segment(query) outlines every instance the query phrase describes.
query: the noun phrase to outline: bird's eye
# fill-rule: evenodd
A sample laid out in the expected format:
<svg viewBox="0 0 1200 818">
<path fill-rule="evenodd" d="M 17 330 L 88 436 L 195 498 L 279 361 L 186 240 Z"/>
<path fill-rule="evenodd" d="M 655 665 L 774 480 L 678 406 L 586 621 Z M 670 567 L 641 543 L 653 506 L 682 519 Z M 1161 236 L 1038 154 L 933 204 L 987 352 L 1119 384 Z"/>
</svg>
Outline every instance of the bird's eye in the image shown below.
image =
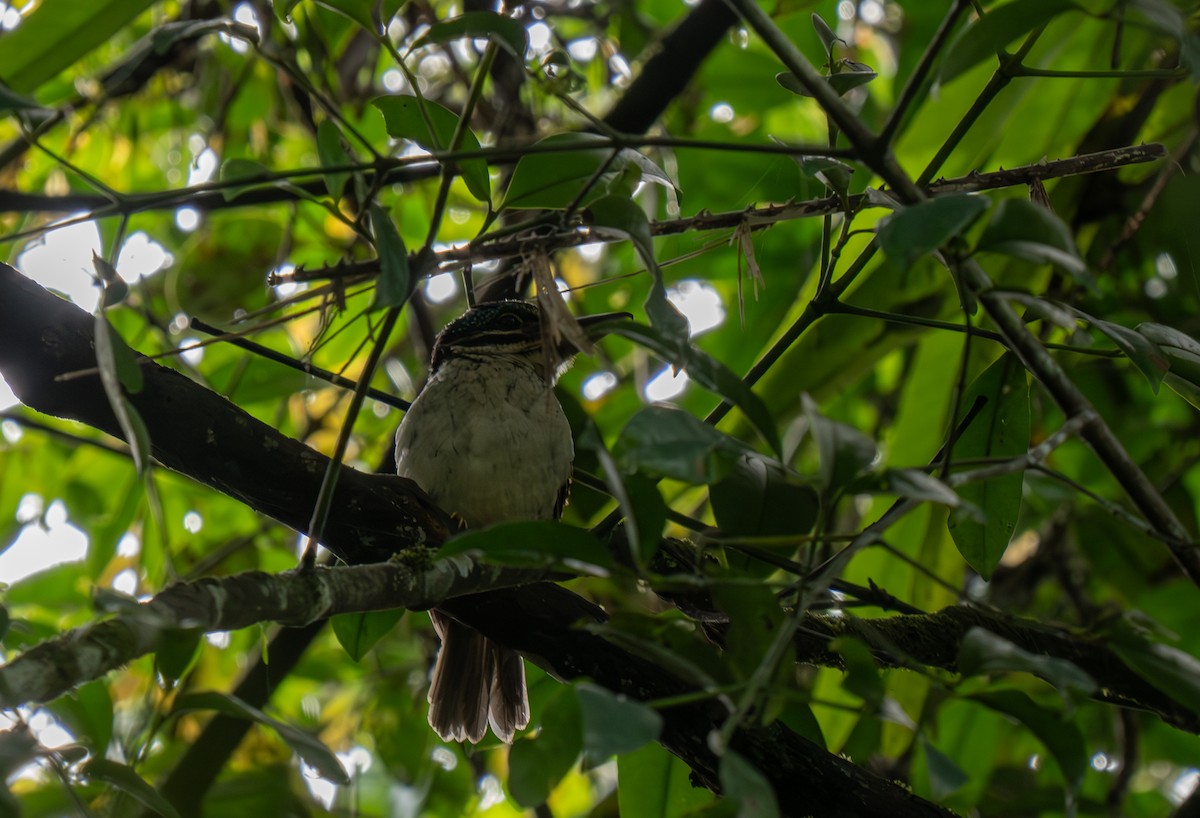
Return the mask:
<svg viewBox="0 0 1200 818">
<path fill-rule="evenodd" d="M 501 316 L 496 322 L 497 328 L 505 330 L 514 330 L 520 328 L 521 322 L 519 317 L 514 314 L 509 313 Z"/>
</svg>

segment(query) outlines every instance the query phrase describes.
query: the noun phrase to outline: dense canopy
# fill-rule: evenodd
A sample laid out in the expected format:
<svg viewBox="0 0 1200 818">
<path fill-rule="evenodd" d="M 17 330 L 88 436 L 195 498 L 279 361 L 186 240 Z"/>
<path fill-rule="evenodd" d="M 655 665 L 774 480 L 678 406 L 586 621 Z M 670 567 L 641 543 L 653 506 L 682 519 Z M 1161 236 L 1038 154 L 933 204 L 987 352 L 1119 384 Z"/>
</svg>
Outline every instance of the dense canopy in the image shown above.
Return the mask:
<svg viewBox="0 0 1200 818">
<path fill-rule="evenodd" d="M 430 0 L 8 0 L 0 8 L 0 374 L 11 391 L 0 416 L 0 814 L 28 815 L 685 816 L 1200 816 L 1200 249 L 1197 245 L 1200 43 L 1194 7 L 1173 0 L 817 1 L 543 0 L 495 4 Z M 519 521 L 471 531 L 393 470 L 393 432 L 423 382 L 435 333 L 476 300 L 535 298 L 546 334 L 572 337 L 572 315 L 630 312 L 556 387 L 576 438 L 574 488 L 562 522 Z M 426 723 L 432 605 L 527 658 L 533 720 L 513 743 L 443 744 Z M 324 545 L 317 566 L 297 567 L 308 543 Z"/>
</svg>

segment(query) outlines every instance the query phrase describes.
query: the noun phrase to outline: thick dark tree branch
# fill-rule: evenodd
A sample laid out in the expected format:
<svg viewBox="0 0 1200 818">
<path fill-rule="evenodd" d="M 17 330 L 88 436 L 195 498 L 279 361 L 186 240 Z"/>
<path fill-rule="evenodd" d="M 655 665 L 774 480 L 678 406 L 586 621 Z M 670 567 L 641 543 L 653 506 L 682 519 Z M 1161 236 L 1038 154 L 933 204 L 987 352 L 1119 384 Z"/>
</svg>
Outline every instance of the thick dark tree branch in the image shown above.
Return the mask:
<svg viewBox="0 0 1200 818">
<path fill-rule="evenodd" d="M 654 45 L 641 73 L 604 118 L 605 124 L 618 131 L 628 133 L 645 133 L 661 115 L 666 106 L 682 92 L 698 68 L 737 21 L 736 15 L 723 0 L 702 0 L 677 26 Z"/>
</svg>

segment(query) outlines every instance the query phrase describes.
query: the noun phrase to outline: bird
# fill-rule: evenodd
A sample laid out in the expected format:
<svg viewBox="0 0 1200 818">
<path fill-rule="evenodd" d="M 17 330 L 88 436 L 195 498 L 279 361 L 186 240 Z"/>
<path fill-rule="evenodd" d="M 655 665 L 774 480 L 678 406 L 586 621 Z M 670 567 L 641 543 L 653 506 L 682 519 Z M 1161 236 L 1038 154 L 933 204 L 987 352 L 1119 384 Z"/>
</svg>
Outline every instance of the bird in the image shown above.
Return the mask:
<svg viewBox="0 0 1200 818">
<path fill-rule="evenodd" d="M 396 432 L 396 472 L 415 481 L 433 500 L 469 528 L 513 520 L 560 519 L 568 495 L 574 451 L 572 431 L 552 388 L 575 354 L 589 343 L 554 340 L 536 305 L 525 301 L 509 300 L 477 304 L 445 326 L 433 344 L 428 378 Z M 530 715 L 522 656 L 493 642 L 434 607 L 429 614 L 441 644 L 434 666 L 428 697 L 430 726 L 445 741 L 481 742 L 489 724 L 497 739 L 510 744 L 517 731 L 527 727 Z M 624 314 L 607 313 L 578 319 L 588 335 Z"/>
</svg>

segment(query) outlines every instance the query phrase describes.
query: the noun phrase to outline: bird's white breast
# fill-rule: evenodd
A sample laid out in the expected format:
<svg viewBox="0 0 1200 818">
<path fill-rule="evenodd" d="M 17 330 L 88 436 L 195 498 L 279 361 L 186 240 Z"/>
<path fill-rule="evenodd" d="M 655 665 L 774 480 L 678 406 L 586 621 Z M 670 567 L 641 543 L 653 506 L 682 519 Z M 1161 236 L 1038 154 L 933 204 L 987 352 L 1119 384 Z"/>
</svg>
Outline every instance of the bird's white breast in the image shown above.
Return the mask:
<svg viewBox="0 0 1200 818">
<path fill-rule="evenodd" d="M 570 477 L 573 448 L 570 428 L 552 389 L 531 365 L 502 356 L 485 359 L 457 359 L 444 362 L 413 403 L 397 431 L 397 472 L 416 481 L 440 506 L 463 517 L 468 526 L 485 525 L 507 519 L 545 519 L 553 517 L 560 493 Z"/>
</svg>

